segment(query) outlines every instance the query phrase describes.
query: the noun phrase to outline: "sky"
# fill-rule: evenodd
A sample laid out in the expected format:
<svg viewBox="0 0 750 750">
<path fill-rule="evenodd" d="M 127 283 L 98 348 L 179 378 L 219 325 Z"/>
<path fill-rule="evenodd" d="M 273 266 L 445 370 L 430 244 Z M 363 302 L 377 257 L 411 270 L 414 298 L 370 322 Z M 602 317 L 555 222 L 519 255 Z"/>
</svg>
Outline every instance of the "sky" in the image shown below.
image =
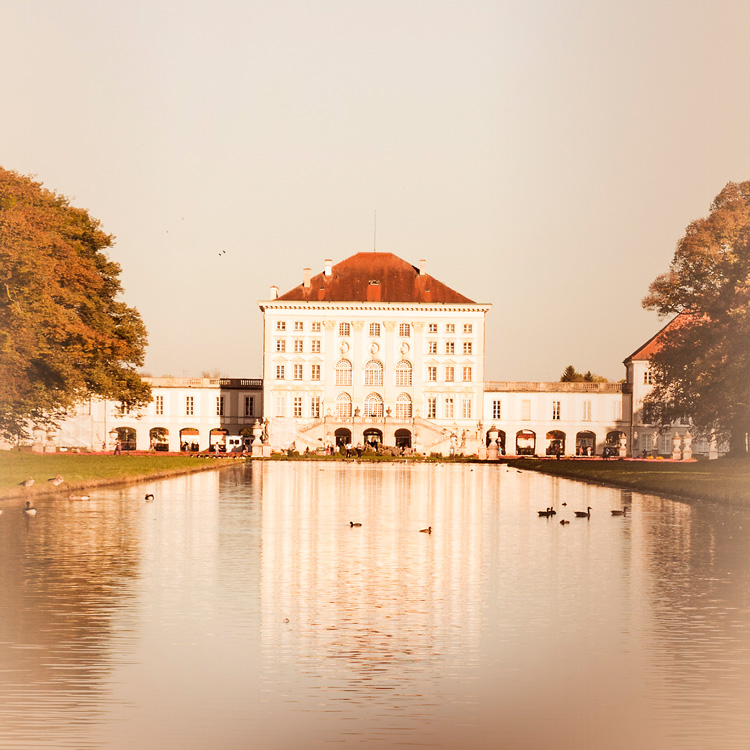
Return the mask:
<svg viewBox="0 0 750 750">
<path fill-rule="evenodd" d="M 360 251 L 389 251 L 414 264 L 426 258 L 427 272 L 477 302 L 493 304 L 486 320 L 485 379 L 555 381 L 569 363 L 617 381 L 625 376 L 622 361 L 665 323 L 640 305 L 651 281 L 669 268 L 676 244 L 690 222 L 704 216 L 726 182 L 750 180 L 749 3 L 745 0 L 462 0 L 307 0 L 192 2 L 188 0 L 11 0 L 0 4 L 0 166 L 31 176 L 90 212 L 117 241 L 108 254 L 121 265 L 125 301 L 139 310 L 150 333 L 144 372 L 151 375 L 262 377 L 262 316 L 258 304 L 275 284 L 282 293 L 301 283 L 304 266 L 319 274 L 327 257 L 336 263 Z"/>
</svg>

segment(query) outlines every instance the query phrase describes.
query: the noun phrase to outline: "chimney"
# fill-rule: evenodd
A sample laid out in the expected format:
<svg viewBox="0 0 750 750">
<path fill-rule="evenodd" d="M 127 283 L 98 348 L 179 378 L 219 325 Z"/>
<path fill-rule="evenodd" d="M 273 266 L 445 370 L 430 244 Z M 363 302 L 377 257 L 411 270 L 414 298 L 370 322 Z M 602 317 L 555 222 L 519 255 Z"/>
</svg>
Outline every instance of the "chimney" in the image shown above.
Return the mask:
<svg viewBox="0 0 750 750">
<path fill-rule="evenodd" d="M 269 299 L 277 299 L 279 295 L 279 289 L 276 285 L 271 285 L 269 291 Z"/>
<path fill-rule="evenodd" d="M 420 277 L 425 275 L 426 261 L 425 259 L 421 259 L 420 262 L 420 268 L 419 273 Z"/>
<path fill-rule="evenodd" d="M 326 259 L 325 262 L 325 276 L 329 278 L 332 274 L 332 270 L 331 268 L 332 264 L 332 260 L 330 259 Z"/>
<path fill-rule="evenodd" d="M 304 276 L 303 287 L 306 288 L 310 288 L 310 283 L 311 269 L 309 268 L 304 268 L 303 270 Z"/>
</svg>

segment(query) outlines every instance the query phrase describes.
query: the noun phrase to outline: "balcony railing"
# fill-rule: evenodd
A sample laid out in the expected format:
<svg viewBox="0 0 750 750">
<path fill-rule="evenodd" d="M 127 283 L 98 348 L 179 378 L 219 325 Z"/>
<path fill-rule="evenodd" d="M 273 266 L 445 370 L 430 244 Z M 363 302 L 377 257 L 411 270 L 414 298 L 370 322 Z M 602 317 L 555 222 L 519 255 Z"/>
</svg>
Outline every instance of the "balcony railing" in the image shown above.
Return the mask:
<svg viewBox="0 0 750 750">
<path fill-rule="evenodd" d="M 198 378 L 176 377 L 145 377 L 142 379 L 153 387 L 192 388 L 222 388 L 243 389 L 262 390 L 263 384 L 263 379 L 227 378 Z"/>
<path fill-rule="evenodd" d="M 485 391 L 506 392 L 559 392 L 598 393 L 620 393 L 627 392 L 626 383 L 596 382 L 521 382 L 495 381 L 486 381 L 485 386 Z"/>
</svg>

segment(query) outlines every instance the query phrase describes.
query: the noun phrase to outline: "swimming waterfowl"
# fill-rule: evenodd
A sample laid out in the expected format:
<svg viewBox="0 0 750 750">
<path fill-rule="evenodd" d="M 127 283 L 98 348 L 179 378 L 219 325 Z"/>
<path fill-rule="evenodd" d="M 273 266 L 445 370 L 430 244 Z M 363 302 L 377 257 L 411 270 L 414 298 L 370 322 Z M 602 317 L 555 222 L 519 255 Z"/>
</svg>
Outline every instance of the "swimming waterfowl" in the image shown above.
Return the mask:
<svg viewBox="0 0 750 750">
<path fill-rule="evenodd" d="M 569 524 L 570 522 L 569 520 L 563 519 L 559 521 L 561 525 Z"/>
<path fill-rule="evenodd" d="M 28 515 L 36 515 L 37 511 L 36 512 L 36 508 L 31 507 L 30 502 L 31 501 L 27 501 L 23 512 Z"/>
<path fill-rule="evenodd" d="M 350 527 L 361 527 L 362 525 L 362 523 L 350 521 Z"/>
<path fill-rule="evenodd" d="M 71 500 L 90 500 L 90 495 L 82 494 L 77 495 L 75 494 L 69 494 L 68 499 Z"/>
<path fill-rule="evenodd" d="M 590 514 L 591 508 L 589 505 L 586 512 L 580 511 L 575 511 L 575 516 L 579 518 L 590 518 Z"/>
<path fill-rule="evenodd" d="M 537 511 L 540 518 L 541 517 L 547 517 L 551 515 L 551 507 L 550 509 L 549 507 L 542 511 Z"/>
<path fill-rule="evenodd" d="M 611 510 L 612 517 L 613 516 L 626 516 L 627 514 L 627 507 L 624 508 L 620 510 Z"/>
<path fill-rule="evenodd" d="M 145 500 L 146 502 L 150 502 L 154 501 L 154 495 L 151 493 L 147 493 L 145 496 Z"/>
<path fill-rule="evenodd" d="M 430 525 L 428 528 L 419 530 L 422 533 L 426 533 L 431 534 L 432 529 Z"/>
</svg>

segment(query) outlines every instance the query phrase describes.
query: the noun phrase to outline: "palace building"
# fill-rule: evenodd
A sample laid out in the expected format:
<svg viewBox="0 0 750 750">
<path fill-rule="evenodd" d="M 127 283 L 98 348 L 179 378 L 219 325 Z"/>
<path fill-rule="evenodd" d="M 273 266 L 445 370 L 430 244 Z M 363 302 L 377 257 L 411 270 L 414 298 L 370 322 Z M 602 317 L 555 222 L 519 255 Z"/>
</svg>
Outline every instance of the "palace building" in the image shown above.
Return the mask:
<svg viewBox="0 0 750 750">
<path fill-rule="evenodd" d="M 268 453 L 273 450 L 324 451 L 343 445 L 384 445 L 428 455 L 601 455 L 603 451 L 622 456 L 713 454 L 717 446 L 692 440 L 687 424 L 660 433 L 643 409 L 643 401 L 650 389 L 649 360 L 668 325 L 625 360 L 626 379 L 619 383 L 509 382 L 485 380 L 485 318 L 492 305 L 471 300 L 427 273 L 424 259 L 416 267 L 390 253 L 369 252 L 356 254 L 336 264 L 327 259 L 321 272 L 313 275 L 310 268 L 303 269 L 301 284 L 282 294 L 272 285 L 268 299 L 258 302 L 263 318 L 263 378 L 144 378 L 152 385 L 153 401 L 139 413 L 124 413 L 116 403 L 93 399 L 83 404 L 54 433 L 34 435 L 37 449 L 110 449 L 118 441 L 124 450 L 247 451 Z"/>
</svg>

